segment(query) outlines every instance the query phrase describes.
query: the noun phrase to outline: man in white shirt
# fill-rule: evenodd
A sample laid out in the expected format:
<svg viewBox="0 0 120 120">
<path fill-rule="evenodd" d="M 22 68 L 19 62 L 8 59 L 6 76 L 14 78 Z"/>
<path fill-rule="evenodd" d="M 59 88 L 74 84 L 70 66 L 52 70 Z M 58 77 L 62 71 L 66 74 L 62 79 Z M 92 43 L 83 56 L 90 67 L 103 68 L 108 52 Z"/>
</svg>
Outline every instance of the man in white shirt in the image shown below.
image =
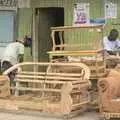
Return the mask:
<svg viewBox="0 0 120 120">
<path fill-rule="evenodd" d="M 118 50 L 120 47 L 120 42 L 118 38 L 119 34 L 117 30 L 118 29 L 113 29 L 109 32 L 111 33 L 107 36 L 109 37 L 104 37 L 103 42 L 104 49 L 108 54 L 112 55 L 116 55 L 117 48 Z"/>
<path fill-rule="evenodd" d="M 106 64 L 107 66 L 105 67 L 112 68 L 110 67 L 114 68 L 117 64 L 120 64 L 120 58 L 119 60 L 116 56 L 112 57 L 108 56 L 111 55 L 116 55 L 116 52 L 117 54 L 120 50 L 120 40 L 118 38 L 119 34 L 117 30 L 118 29 L 112 29 L 107 37 L 104 37 L 103 42 L 105 54 L 107 56 L 106 59 Z"/>
<path fill-rule="evenodd" d="M 1 68 L 2 72 L 3 72 L 10 67 L 20 62 L 23 62 L 24 52 L 24 40 L 20 39 L 19 40 L 15 40 L 17 41 L 9 44 L 8 44 L 4 52 L 1 62 Z M 16 71 L 12 71 L 8 76 L 9 77 L 11 81 L 13 81 L 15 76 Z"/>
</svg>

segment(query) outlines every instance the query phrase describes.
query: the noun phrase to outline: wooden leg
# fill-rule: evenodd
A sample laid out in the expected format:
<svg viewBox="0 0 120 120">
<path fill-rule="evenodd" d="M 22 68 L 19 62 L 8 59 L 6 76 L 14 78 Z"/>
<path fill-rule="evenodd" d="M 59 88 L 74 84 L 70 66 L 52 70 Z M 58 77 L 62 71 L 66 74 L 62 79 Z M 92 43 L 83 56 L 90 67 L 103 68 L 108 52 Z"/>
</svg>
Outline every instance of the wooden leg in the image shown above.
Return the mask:
<svg viewBox="0 0 120 120">
<path fill-rule="evenodd" d="M 19 96 L 19 90 L 17 89 L 20 85 L 21 84 L 17 81 L 16 81 L 15 94 L 13 95 L 18 96 Z"/>
</svg>

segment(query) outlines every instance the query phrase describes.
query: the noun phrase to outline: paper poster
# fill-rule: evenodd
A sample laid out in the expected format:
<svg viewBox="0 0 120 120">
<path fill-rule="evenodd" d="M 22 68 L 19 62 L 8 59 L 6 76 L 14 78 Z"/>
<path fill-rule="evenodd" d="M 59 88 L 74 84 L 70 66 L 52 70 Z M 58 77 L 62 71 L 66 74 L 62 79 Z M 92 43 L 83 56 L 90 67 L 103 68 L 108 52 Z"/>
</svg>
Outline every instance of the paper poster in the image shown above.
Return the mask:
<svg viewBox="0 0 120 120">
<path fill-rule="evenodd" d="M 73 20 L 73 25 L 85 24 L 90 22 L 89 17 L 90 19 L 89 14 L 89 3 L 78 3 L 74 5 L 74 9 Z"/>
<path fill-rule="evenodd" d="M 105 18 L 117 18 L 117 4 L 111 2 L 107 2 L 106 4 L 105 2 Z"/>
</svg>

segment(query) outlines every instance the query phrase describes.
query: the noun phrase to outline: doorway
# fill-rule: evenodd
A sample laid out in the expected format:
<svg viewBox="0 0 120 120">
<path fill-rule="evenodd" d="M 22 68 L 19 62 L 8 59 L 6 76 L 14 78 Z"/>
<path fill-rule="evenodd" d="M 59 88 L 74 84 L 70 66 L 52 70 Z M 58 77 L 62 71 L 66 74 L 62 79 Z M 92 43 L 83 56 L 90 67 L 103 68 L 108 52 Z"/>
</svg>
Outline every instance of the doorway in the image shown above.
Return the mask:
<svg viewBox="0 0 120 120">
<path fill-rule="evenodd" d="M 38 57 L 39 61 L 44 62 L 45 62 L 49 61 L 49 57 L 47 53 L 48 51 L 52 50 L 52 44 L 51 35 L 50 37 L 51 32 L 50 27 L 64 26 L 64 8 L 41 8 L 37 9 L 39 10 L 39 18 L 38 16 L 39 20 L 38 25 L 39 23 L 38 30 Z M 59 43 L 59 39 L 56 40 L 58 40 L 57 42 Z"/>
</svg>

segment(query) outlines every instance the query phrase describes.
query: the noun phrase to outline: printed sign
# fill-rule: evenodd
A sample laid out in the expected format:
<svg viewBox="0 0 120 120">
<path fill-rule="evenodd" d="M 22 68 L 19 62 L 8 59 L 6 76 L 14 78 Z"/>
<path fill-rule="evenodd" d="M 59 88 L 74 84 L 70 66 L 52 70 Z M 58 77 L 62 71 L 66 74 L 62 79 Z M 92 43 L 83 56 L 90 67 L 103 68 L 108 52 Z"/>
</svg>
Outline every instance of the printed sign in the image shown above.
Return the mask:
<svg viewBox="0 0 120 120">
<path fill-rule="evenodd" d="M 89 17 L 89 3 L 79 3 L 75 4 L 74 9 L 74 11 L 73 18 L 74 16 L 73 21 L 73 25 L 85 24 L 90 22 Z"/>
<path fill-rule="evenodd" d="M 105 18 L 117 18 L 117 4 L 111 2 L 107 2 L 106 4 L 105 2 Z"/>
<path fill-rule="evenodd" d="M 17 0 L 0 0 L 0 6 L 3 7 L 16 7 L 17 5 Z"/>
</svg>

